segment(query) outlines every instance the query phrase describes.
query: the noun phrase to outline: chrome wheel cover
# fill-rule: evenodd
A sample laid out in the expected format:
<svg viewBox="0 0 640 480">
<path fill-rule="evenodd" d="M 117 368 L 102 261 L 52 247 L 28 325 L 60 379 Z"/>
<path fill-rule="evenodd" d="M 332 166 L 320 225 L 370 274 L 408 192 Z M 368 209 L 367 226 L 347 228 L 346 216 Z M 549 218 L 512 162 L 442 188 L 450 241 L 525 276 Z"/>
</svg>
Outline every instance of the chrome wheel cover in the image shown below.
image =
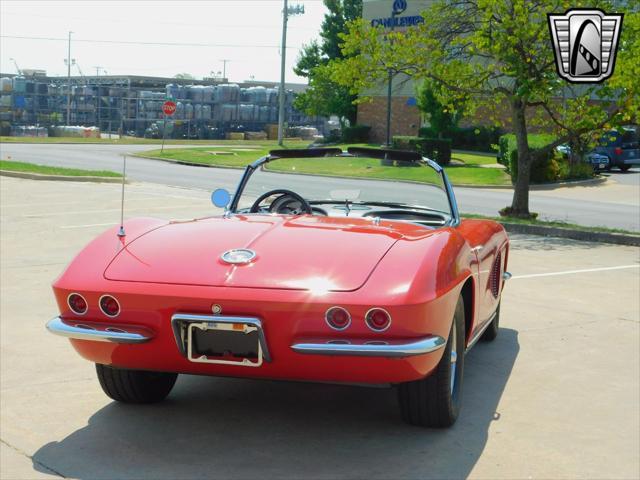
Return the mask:
<svg viewBox="0 0 640 480">
<path fill-rule="evenodd" d="M 456 369 L 458 352 L 457 351 L 457 337 L 455 321 L 454 321 L 451 333 L 451 349 L 450 362 L 451 366 L 450 373 L 450 391 L 453 396 L 456 378 Z"/>
</svg>

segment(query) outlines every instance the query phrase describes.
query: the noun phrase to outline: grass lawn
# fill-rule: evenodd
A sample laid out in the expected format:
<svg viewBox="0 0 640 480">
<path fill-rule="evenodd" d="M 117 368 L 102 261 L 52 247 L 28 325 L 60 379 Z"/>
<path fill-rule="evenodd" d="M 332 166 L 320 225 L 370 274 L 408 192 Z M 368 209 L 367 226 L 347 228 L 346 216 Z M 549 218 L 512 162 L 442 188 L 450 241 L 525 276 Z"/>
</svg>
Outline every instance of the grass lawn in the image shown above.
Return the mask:
<svg viewBox="0 0 640 480">
<path fill-rule="evenodd" d="M 268 164 L 267 169 L 280 172 L 345 177 L 355 177 L 432 183 L 437 180 L 435 172 L 428 168 L 409 167 L 380 166 L 380 160 L 363 158 L 328 158 L 294 159 L 284 159 Z M 254 151 L 237 150 L 240 146 L 176 149 L 165 150 L 162 155 L 159 150 L 145 151 L 139 155 L 204 165 L 241 168 L 268 152 L 269 148 L 263 141 L 260 148 L 256 146 Z M 454 154 L 458 158 L 466 162 L 464 166 L 455 165 L 446 168 L 447 174 L 454 185 L 510 185 L 510 177 L 500 169 L 484 168 L 479 167 L 479 163 L 496 163 L 492 157 L 469 154 Z M 306 143 L 288 143 L 288 148 L 304 148 Z M 250 144 L 245 147 L 251 148 Z M 211 152 L 221 152 L 216 154 Z"/>
<path fill-rule="evenodd" d="M 616 233 L 639 235 L 639 232 L 632 231 L 621 229 L 596 226 L 587 226 L 559 221 L 553 221 L 525 219 L 510 217 L 494 217 L 481 215 L 460 213 L 462 218 L 484 219 L 488 219 L 503 223 L 534 225 L 572 229 L 591 232 Z"/>
<path fill-rule="evenodd" d="M 0 160 L 0 170 L 4 170 L 22 172 L 51 175 L 70 176 L 84 176 L 107 177 L 121 177 L 122 174 L 110 171 L 102 171 L 75 169 L 68 168 L 47 166 L 15 161 Z"/>
<path fill-rule="evenodd" d="M 148 157 L 153 157 L 170 160 L 179 161 L 202 165 L 242 168 L 267 153 L 270 148 L 265 148 L 263 144 L 253 147 L 249 145 L 222 147 L 177 148 L 165 149 L 163 153 L 159 150 L 154 150 L 142 152 L 138 155 Z M 211 152 L 225 152 L 219 155 Z M 241 150 L 244 148 L 251 148 L 251 150 Z"/>
<path fill-rule="evenodd" d="M 492 156 L 476 154 L 464 153 L 459 153 L 454 151 L 452 154 L 452 160 L 456 160 L 464 162 L 466 166 L 473 165 L 480 165 L 493 164 L 497 163 L 496 155 L 492 155 Z"/>
</svg>

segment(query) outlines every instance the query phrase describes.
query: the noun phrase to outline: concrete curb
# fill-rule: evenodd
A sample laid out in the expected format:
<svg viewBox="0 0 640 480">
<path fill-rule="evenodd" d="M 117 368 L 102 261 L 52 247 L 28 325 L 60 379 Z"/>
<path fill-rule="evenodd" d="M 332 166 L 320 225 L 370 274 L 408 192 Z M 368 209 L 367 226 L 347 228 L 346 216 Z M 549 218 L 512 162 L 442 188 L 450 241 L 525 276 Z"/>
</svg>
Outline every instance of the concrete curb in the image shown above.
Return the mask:
<svg viewBox="0 0 640 480">
<path fill-rule="evenodd" d="M 0 176 L 2 176 L 18 178 L 34 180 L 72 181 L 81 182 L 112 183 L 122 183 L 122 177 L 109 177 L 87 176 L 76 176 L 54 175 L 41 174 L 26 172 L 0 170 Z"/>
<path fill-rule="evenodd" d="M 608 243 L 631 246 L 640 246 L 640 235 L 616 233 L 589 231 L 539 225 L 519 224 L 504 222 L 500 222 L 509 233 L 513 233 L 528 234 L 544 236 L 565 238 L 582 241 Z"/>
<path fill-rule="evenodd" d="M 134 157 L 165 162 L 168 163 L 183 165 L 195 167 L 213 168 L 232 169 L 244 169 L 246 166 L 228 166 L 220 165 L 202 164 L 177 160 L 149 156 L 139 155 L 135 153 L 127 153 L 128 156 L 132 156 Z"/>
<path fill-rule="evenodd" d="M 607 181 L 607 177 L 600 177 L 591 179 L 544 184 L 530 184 L 530 190 L 534 191 L 554 190 L 560 188 L 570 188 L 576 186 L 581 186 L 598 185 Z M 463 184 L 453 184 L 454 187 L 461 188 L 476 188 L 497 189 L 514 190 L 514 185 L 485 185 Z"/>
</svg>

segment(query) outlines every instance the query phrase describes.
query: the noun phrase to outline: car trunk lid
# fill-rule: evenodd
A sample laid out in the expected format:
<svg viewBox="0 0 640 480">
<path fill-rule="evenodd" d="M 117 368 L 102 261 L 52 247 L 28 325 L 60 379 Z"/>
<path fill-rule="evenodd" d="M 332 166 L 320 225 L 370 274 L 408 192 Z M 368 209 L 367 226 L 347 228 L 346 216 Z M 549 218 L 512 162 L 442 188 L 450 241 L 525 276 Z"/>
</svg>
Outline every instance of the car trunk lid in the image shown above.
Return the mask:
<svg viewBox="0 0 640 480">
<path fill-rule="evenodd" d="M 265 215 L 237 215 L 227 219 L 216 217 L 186 222 L 173 222 L 139 237 L 123 248 L 106 269 L 104 275 L 108 280 L 193 285 L 256 288 L 291 289 L 312 289 L 319 288 L 332 291 L 350 291 L 361 288 L 384 255 L 402 235 L 394 230 L 373 225 L 371 220 L 312 216 L 289 217 Z M 220 257 L 226 250 L 245 248 L 256 251 L 256 258 L 248 265 L 233 265 L 225 263 Z"/>
</svg>

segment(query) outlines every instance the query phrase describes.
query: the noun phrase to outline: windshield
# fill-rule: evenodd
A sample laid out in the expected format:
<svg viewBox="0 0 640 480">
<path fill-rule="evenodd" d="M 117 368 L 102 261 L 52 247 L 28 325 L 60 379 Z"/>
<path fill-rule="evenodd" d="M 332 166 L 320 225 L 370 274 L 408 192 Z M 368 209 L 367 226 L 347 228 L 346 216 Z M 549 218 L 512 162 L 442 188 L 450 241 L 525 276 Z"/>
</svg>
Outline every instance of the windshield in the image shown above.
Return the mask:
<svg viewBox="0 0 640 480">
<path fill-rule="evenodd" d="M 433 212 L 438 224 L 449 223 L 452 217 L 452 211 L 442 175 L 433 167 L 422 161 L 404 162 L 357 156 L 331 156 L 308 158 L 281 158 L 266 163 L 252 173 L 240 195 L 237 206 L 238 211 L 248 211 L 257 199 L 271 191 L 286 189 L 298 194 L 313 207 L 313 214 L 332 216 L 378 216 L 389 219 L 391 210 L 398 220 L 421 220 L 420 216 L 401 216 L 402 211 Z M 253 213 L 288 213 L 287 210 L 276 211 L 270 206 L 276 204 L 282 192 L 264 198 L 260 203 L 260 209 L 255 209 Z"/>
</svg>

